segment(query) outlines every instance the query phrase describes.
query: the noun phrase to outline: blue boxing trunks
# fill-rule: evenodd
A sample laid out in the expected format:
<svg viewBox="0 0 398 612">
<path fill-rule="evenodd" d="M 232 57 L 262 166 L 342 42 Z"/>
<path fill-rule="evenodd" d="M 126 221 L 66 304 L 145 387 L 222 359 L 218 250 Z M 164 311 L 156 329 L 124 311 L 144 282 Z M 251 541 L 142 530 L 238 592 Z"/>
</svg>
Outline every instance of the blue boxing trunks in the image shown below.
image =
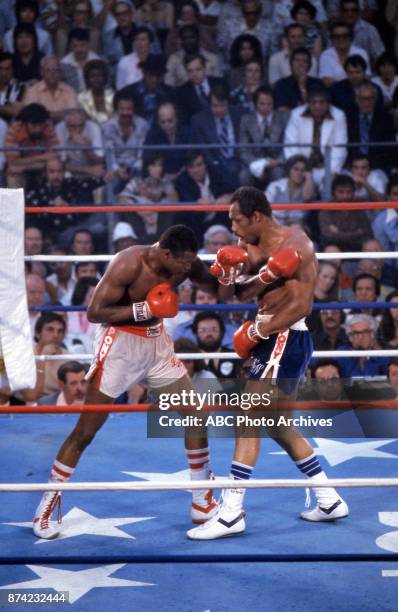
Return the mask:
<svg viewBox="0 0 398 612">
<path fill-rule="evenodd" d="M 311 336 L 303 321 L 299 321 L 287 330 L 274 334 L 261 341 L 252 352 L 252 361 L 248 378 L 258 380 L 272 377 L 274 383 L 278 385 L 285 393 L 290 394 L 295 390 L 307 367 L 313 351 L 313 344 Z"/>
</svg>

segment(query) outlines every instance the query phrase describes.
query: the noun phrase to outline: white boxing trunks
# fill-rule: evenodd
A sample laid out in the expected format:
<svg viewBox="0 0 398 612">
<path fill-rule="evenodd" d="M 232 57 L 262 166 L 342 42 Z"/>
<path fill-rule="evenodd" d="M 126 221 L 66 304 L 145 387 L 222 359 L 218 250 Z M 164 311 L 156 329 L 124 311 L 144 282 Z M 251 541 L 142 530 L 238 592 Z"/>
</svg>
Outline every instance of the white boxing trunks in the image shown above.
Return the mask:
<svg viewBox="0 0 398 612">
<path fill-rule="evenodd" d="M 165 331 L 162 322 L 149 327 L 127 326 L 99 326 L 94 341 L 95 358 L 86 376 L 87 380 L 91 381 L 97 373 L 95 384 L 99 391 L 112 398 L 117 398 L 134 384 L 146 378 L 151 388 L 158 388 L 169 384 L 187 374 L 185 366 L 175 355 L 172 338 Z"/>
</svg>

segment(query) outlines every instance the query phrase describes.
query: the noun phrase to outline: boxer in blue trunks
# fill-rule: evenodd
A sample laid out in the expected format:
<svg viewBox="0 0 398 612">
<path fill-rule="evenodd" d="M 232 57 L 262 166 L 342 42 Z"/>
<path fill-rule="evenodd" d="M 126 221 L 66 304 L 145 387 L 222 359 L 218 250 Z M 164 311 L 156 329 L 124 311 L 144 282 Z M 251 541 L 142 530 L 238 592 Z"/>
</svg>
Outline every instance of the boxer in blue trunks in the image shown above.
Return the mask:
<svg viewBox="0 0 398 612">
<path fill-rule="evenodd" d="M 233 194 L 229 214 L 233 231 L 239 239 L 239 245 L 220 248 L 211 270 L 221 283 L 229 286 L 243 302 L 256 296 L 259 308 L 255 322 L 247 321 L 234 334 L 234 349 L 243 358 L 253 357 L 245 393 L 258 392 L 259 385 L 276 384 L 279 396 L 294 401 L 298 383 L 304 373 L 312 354 L 312 340 L 305 324 L 305 317 L 311 312 L 317 271 L 317 263 L 312 243 L 304 232 L 299 229 L 280 225 L 272 216 L 271 208 L 263 192 L 251 187 L 242 187 Z M 240 534 L 245 530 L 245 516 L 243 505 L 245 490 L 237 484 L 237 488 L 224 490 L 216 515 L 200 527 L 187 531 L 188 538 L 198 540 L 207 540 Z M 294 426 L 268 428 L 267 433 L 286 451 L 302 473 L 315 483 L 325 483 L 328 479 L 309 443 Z M 230 477 L 237 481 L 250 479 L 260 451 L 260 436 L 251 427 L 238 430 Z M 348 506 L 332 487 L 314 487 L 317 506 L 300 514 L 307 521 L 331 521 L 348 516 Z"/>
</svg>

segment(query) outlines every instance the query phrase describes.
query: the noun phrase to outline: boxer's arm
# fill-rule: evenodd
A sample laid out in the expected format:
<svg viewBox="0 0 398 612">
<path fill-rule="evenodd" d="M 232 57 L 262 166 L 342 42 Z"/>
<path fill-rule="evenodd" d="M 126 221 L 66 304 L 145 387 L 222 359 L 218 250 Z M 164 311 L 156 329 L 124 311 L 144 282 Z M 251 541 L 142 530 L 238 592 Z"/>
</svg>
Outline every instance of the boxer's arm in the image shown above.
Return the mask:
<svg viewBox="0 0 398 612">
<path fill-rule="evenodd" d="M 112 259 L 104 275 L 96 287 L 94 293 L 88 306 L 87 315 L 89 321 L 95 323 L 107 323 L 112 324 L 123 323 L 132 319 L 132 308 L 131 304 L 121 305 L 119 303 L 125 295 L 127 289 L 138 277 L 141 263 L 136 255 L 123 251 Z"/>
<path fill-rule="evenodd" d="M 190 279 L 195 286 L 215 296 L 220 301 L 224 301 L 230 298 L 234 295 L 234 286 L 228 286 L 220 285 L 217 279 L 211 274 L 208 266 L 198 257 L 193 264 L 189 276 Z"/>
</svg>

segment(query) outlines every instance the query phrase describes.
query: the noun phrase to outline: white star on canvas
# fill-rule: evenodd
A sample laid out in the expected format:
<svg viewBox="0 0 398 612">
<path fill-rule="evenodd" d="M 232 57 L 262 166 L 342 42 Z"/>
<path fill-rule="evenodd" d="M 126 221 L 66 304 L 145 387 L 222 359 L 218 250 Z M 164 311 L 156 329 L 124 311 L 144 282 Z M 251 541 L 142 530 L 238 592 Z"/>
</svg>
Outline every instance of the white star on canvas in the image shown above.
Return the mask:
<svg viewBox="0 0 398 612">
<path fill-rule="evenodd" d="M 371 458 L 398 459 L 398 455 L 378 450 L 379 448 L 396 441 L 395 439 L 369 441 L 363 442 L 347 443 L 328 439 L 318 438 L 313 438 L 317 445 L 314 449 L 315 455 L 323 456 L 331 467 L 341 464 L 354 458 Z M 268 454 L 281 455 L 286 455 L 286 451 L 275 451 Z"/>
<path fill-rule="evenodd" d="M 61 528 L 61 532 L 56 540 L 44 540 L 38 539 L 36 544 L 40 544 L 57 541 L 84 534 L 132 539 L 136 539 L 135 537 L 117 528 L 124 525 L 136 523 L 153 519 L 157 517 L 129 517 L 107 518 L 98 518 L 77 507 L 73 507 L 63 518 Z M 3 524 L 20 527 L 32 527 L 32 522 L 8 522 Z"/>
<path fill-rule="evenodd" d="M 170 473 L 162 472 L 138 472 L 122 471 L 122 473 L 132 476 L 136 478 L 144 480 L 153 482 L 166 481 L 190 481 L 190 469 L 186 469 Z"/>
<path fill-rule="evenodd" d="M 383 534 L 376 539 L 376 545 L 386 550 L 396 553 L 398 553 L 398 530 L 394 530 Z M 379 512 L 379 521 L 383 524 L 398 529 L 398 512 L 391 512 Z"/>
<path fill-rule="evenodd" d="M 52 589 L 58 592 L 69 592 L 69 603 L 73 603 L 93 589 L 99 587 L 129 587 L 156 586 L 152 583 L 147 583 L 109 577 L 127 564 L 112 564 L 93 568 L 75 571 L 57 569 L 44 566 L 28 565 L 26 566 L 40 578 L 27 581 L 0 586 L 0 589 L 15 589 L 19 590 L 24 589 L 31 591 L 33 589 Z"/>
</svg>

